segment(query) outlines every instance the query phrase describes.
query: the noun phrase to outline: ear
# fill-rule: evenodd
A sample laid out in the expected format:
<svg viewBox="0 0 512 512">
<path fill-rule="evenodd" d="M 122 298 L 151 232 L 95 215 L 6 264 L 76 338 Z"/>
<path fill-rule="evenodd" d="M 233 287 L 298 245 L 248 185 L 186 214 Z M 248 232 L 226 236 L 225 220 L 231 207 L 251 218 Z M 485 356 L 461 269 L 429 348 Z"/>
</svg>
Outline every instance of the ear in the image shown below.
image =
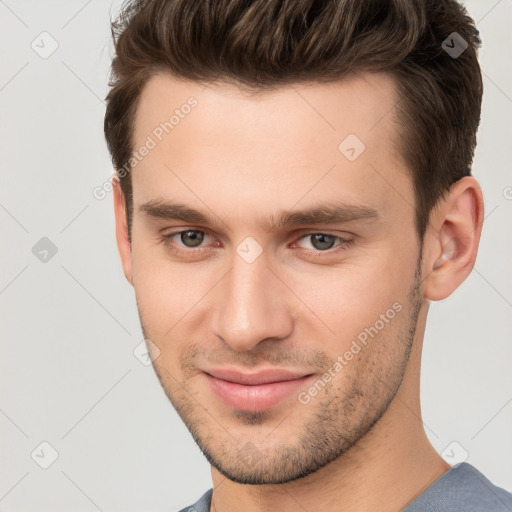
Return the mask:
<svg viewBox="0 0 512 512">
<path fill-rule="evenodd" d="M 468 276 L 473 268 L 475 263 L 482 228 L 484 209 L 482 190 L 475 178 L 469 176 L 461 179 L 451 186 L 448 197 L 441 200 L 432 212 L 429 227 L 425 236 L 423 273 L 424 295 L 426 299 L 435 300 L 441 300 L 452 294 Z"/>
<path fill-rule="evenodd" d="M 116 237 L 117 244 L 125 276 L 129 283 L 133 286 L 132 269 L 132 262 L 131 245 L 128 234 L 128 229 L 125 204 L 124 195 L 122 191 L 118 180 L 113 179 L 113 191 Z"/>
</svg>

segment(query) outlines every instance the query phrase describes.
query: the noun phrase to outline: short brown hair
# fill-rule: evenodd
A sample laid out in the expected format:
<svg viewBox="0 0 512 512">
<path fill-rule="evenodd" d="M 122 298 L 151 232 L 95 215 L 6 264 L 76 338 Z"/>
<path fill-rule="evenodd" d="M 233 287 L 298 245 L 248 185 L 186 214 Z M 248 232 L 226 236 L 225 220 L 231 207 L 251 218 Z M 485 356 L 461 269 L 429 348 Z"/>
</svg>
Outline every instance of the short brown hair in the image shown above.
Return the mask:
<svg viewBox="0 0 512 512">
<path fill-rule="evenodd" d="M 419 238 L 423 239 L 431 210 L 453 183 L 470 174 L 480 115 L 483 85 L 477 54 L 481 44 L 479 33 L 464 7 L 454 0 L 125 0 L 118 17 L 110 25 L 116 53 L 112 64 L 104 126 L 105 136 L 115 170 L 125 169 L 133 150 L 134 118 L 143 86 L 153 74 L 166 71 L 177 77 L 203 83 L 222 82 L 236 85 L 247 92 L 263 92 L 280 86 L 303 82 L 327 83 L 357 72 L 386 72 L 394 76 L 399 100 L 395 107 L 395 115 L 400 124 L 398 149 L 411 171 L 415 194 L 416 225 Z M 129 233 L 133 214 L 131 177 L 129 172 L 119 177 L 125 199 Z M 457 43 L 460 55 L 447 51 Z"/>
</svg>

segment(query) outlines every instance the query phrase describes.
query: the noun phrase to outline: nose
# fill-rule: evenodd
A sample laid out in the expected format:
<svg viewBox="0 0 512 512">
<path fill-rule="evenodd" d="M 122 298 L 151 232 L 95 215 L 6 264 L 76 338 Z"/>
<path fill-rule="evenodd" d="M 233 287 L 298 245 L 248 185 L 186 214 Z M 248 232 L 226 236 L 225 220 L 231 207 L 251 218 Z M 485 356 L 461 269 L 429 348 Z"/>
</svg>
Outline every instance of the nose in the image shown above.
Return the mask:
<svg viewBox="0 0 512 512">
<path fill-rule="evenodd" d="M 213 333 L 222 339 L 234 349 L 238 351 L 250 351 L 261 341 L 269 339 L 284 339 L 292 334 L 294 322 L 294 317 L 289 301 L 292 293 L 278 276 L 276 271 L 268 267 L 267 260 L 263 252 L 252 264 L 247 262 L 235 253 L 231 270 L 219 284 L 217 288 L 216 304 L 211 318 Z"/>
</svg>

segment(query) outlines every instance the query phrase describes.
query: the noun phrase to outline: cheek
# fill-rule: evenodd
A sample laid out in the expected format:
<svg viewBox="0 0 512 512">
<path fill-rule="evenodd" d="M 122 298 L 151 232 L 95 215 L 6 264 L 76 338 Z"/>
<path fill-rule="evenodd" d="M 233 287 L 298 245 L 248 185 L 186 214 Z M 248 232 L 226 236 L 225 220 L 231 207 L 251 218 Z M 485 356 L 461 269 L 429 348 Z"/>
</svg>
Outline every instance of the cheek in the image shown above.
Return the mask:
<svg viewBox="0 0 512 512">
<path fill-rule="evenodd" d="M 134 266 L 134 286 L 139 314 L 145 337 L 149 338 L 159 350 L 158 358 L 154 362 L 155 368 L 167 384 L 168 389 L 173 389 L 183 378 L 181 364 L 183 353 L 196 338 L 189 335 L 191 327 L 189 319 L 193 317 L 192 313 L 205 292 L 200 285 L 197 276 L 193 277 L 193 272 L 174 265 L 168 261 L 162 262 L 156 258 L 152 258 L 145 261 L 142 254 L 138 254 Z"/>
<path fill-rule="evenodd" d="M 155 265 L 150 265 L 143 270 L 139 269 L 133 281 L 139 307 L 144 311 L 146 319 L 154 329 L 155 327 L 159 329 L 165 326 L 169 329 L 198 302 L 204 291 L 197 283 L 196 279 L 191 277 L 189 273 L 181 271 L 170 266 L 159 268 Z"/>
<path fill-rule="evenodd" d="M 172 340 L 173 345 L 179 342 L 181 338 L 178 334 L 184 330 L 196 317 L 195 313 L 203 307 L 208 292 L 219 279 L 219 272 L 212 267 L 207 265 L 181 264 L 170 260 L 161 248 L 133 244 L 133 283 L 137 299 L 137 303 L 144 326 L 160 344 L 165 340 Z"/>
<path fill-rule="evenodd" d="M 306 279 L 301 273 L 294 275 L 290 286 L 305 305 L 303 318 L 311 318 L 305 321 L 311 329 L 321 329 L 337 343 L 343 340 L 349 340 L 367 327 L 372 325 L 396 302 L 404 305 L 409 289 L 411 276 L 404 266 L 401 271 L 396 271 L 400 266 L 396 264 L 391 255 L 383 257 L 382 253 L 372 261 L 360 262 L 328 268 L 324 267 L 308 274 Z"/>
</svg>

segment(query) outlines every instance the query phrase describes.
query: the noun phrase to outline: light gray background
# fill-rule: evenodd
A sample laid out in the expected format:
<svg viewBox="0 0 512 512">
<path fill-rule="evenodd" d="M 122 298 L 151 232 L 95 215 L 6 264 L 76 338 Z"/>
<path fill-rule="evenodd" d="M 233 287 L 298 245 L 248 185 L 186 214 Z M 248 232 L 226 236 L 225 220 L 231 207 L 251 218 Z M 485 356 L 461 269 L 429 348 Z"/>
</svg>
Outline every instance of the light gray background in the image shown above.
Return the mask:
<svg viewBox="0 0 512 512">
<path fill-rule="evenodd" d="M 0 149 L 1 153 L 0 218 L 2 249 L 0 280 L 1 325 L 0 386 L 0 511 L 174 511 L 195 501 L 211 484 L 209 466 L 165 396 L 151 366 L 145 367 L 132 353 L 142 339 L 133 291 L 123 276 L 115 242 L 111 193 L 103 200 L 94 199 L 92 189 L 108 180 L 112 171 L 103 136 L 104 102 L 111 51 L 108 11 L 117 12 L 120 2 L 93 0 L 54 1 L 0 0 Z M 511 152 L 512 68 L 510 59 L 512 15 L 512 0 L 472 0 L 465 3 L 480 29 L 484 44 L 481 53 L 485 92 L 474 170 L 484 189 L 487 216 L 475 271 L 449 299 L 431 305 L 423 356 L 422 398 L 424 420 L 431 443 L 452 463 L 465 457 L 495 483 L 512 491 L 512 322 L 511 222 L 512 198 Z M 59 251 L 44 264 L 31 251 L 42 237 L 48 237 Z M 31 48 L 32 41 L 47 52 L 52 40 L 39 34 L 46 30 L 58 44 L 57 50 L 44 60 Z M 47 441 L 60 455 L 47 470 L 38 466 L 52 455 L 42 441 Z"/>
</svg>

